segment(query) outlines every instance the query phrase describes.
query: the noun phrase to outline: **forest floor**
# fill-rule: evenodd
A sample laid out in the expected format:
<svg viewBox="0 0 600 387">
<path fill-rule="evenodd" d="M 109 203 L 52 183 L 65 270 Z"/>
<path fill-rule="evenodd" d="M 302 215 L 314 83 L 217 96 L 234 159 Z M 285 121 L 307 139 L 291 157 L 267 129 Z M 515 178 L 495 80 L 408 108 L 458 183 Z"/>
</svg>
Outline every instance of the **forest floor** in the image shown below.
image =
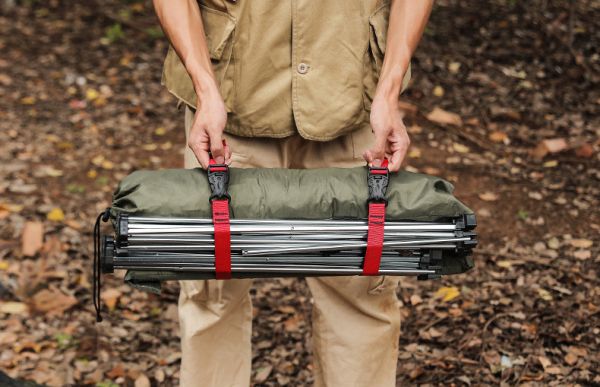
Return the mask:
<svg viewBox="0 0 600 387">
<path fill-rule="evenodd" d="M 474 256 L 476 268 L 466 274 L 430 281 L 402 280 L 399 292 L 403 322 L 397 380 L 399 385 L 485 385 L 489 384 L 600 385 L 600 52 L 600 3 L 539 0 L 528 2 L 502 1 L 439 1 L 413 63 L 413 82 L 402 103 L 413 144 L 405 168 L 440 176 L 455 184 L 457 196 L 478 213 L 480 243 Z M 97 213 L 107 206 L 118 181 L 132 171 L 144 168 L 182 167 L 183 114 L 160 84 L 161 66 L 167 47 L 148 2 L 126 1 L 52 2 L 27 1 L 0 14 L 0 370 L 9 376 L 51 386 L 177 385 L 181 355 L 178 341 L 177 284 L 169 284 L 159 297 L 123 286 L 122 274 L 107 277 L 104 284 L 105 321 L 96 325 L 91 301 L 92 225 Z M 254 288 L 253 383 L 257 385 L 305 385 L 312 382 L 310 328 L 311 296 L 303 279 L 259 280 Z"/>
</svg>

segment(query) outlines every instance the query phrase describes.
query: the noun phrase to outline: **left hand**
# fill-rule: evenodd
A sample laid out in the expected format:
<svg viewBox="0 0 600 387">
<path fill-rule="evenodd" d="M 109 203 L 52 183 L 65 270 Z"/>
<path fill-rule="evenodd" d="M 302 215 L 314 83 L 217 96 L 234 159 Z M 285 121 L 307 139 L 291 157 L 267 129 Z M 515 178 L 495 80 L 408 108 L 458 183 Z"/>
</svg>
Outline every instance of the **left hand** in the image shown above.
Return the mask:
<svg viewBox="0 0 600 387">
<path fill-rule="evenodd" d="M 403 114 L 399 107 L 398 98 L 386 98 L 382 95 L 375 95 L 371 108 L 370 121 L 375 138 L 374 145 L 368 150 L 363 153 L 364 159 L 368 162 L 370 166 L 380 166 L 385 156 L 389 162 L 388 168 L 392 172 L 398 171 L 407 153 L 410 144 L 410 140 L 405 126 L 403 122 Z"/>
</svg>

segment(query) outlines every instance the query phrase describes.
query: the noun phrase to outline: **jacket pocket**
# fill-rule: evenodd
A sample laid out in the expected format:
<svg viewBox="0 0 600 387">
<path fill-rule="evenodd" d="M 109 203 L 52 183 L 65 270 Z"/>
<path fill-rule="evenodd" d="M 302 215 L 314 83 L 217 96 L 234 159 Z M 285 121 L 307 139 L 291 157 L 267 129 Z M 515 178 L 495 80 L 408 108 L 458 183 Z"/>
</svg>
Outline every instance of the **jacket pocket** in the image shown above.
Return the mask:
<svg viewBox="0 0 600 387">
<path fill-rule="evenodd" d="M 214 73 L 227 108 L 231 111 L 231 104 L 233 100 L 233 73 L 232 62 L 233 40 L 236 23 L 236 19 L 226 13 L 200 5 L 207 45 Z M 163 70 L 162 82 L 172 94 L 192 108 L 196 109 L 197 98 L 192 81 L 184 65 L 173 48 L 169 47 Z"/>
<path fill-rule="evenodd" d="M 365 91 L 364 95 L 365 109 L 370 111 L 371 105 L 376 89 L 385 56 L 390 12 L 390 4 L 386 0 L 369 18 L 369 43 L 365 60 L 365 70 L 364 79 Z M 411 68 L 410 64 L 403 81 L 402 90 L 403 92 L 407 86 L 411 76 Z"/>
</svg>

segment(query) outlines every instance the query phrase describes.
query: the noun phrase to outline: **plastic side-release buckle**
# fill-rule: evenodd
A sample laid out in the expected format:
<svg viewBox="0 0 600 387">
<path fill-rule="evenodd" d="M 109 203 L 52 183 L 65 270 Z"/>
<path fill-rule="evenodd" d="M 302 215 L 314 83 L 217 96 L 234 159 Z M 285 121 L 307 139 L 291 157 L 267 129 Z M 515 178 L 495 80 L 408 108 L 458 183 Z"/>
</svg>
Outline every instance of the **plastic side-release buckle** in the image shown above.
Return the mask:
<svg viewBox="0 0 600 387">
<path fill-rule="evenodd" d="M 217 199 L 230 201 L 231 199 L 228 193 L 229 175 L 229 169 L 228 165 L 224 164 L 216 164 L 212 158 L 207 169 L 207 174 L 210 187 L 211 191 L 210 201 Z"/>
<path fill-rule="evenodd" d="M 369 167 L 368 179 L 367 183 L 368 183 L 369 196 L 368 201 L 369 203 L 378 202 L 387 204 L 387 200 L 385 196 L 388 188 L 389 180 L 388 160 L 385 158 L 380 167 Z"/>
</svg>

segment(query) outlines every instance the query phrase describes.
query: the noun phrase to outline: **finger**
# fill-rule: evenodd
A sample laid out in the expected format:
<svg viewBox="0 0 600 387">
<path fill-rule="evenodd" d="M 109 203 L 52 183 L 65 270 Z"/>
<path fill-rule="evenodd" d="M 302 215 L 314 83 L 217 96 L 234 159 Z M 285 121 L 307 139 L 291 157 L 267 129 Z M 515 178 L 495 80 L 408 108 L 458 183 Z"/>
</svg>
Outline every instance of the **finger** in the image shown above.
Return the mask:
<svg viewBox="0 0 600 387">
<path fill-rule="evenodd" d="M 207 169 L 209 164 L 209 159 L 210 159 L 208 151 L 198 144 L 190 144 L 190 147 L 203 169 Z"/>
<path fill-rule="evenodd" d="M 228 166 L 231 162 L 232 154 L 231 149 L 226 140 L 223 140 L 224 152 L 225 164 L 228 164 Z"/>
<path fill-rule="evenodd" d="M 385 156 L 385 152 L 387 141 L 387 133 L 377 131 L 373 134 L 375 135 L 374 143 L 372 147 L 366 151 L 364 156 L 370 166 L 380 166 L 382 161 Z"/>
<path fill-rule="evenodd" d="M 403 161 L 406 156 L 408 148 L 407 146 L 402 146 L 393 152 L 389 158 L 388 170 L 389 168 L 390 172 L 396 172 L 400 170 L 401 165 Z"/>
<path fill-rule="evenodd" d="M 209 132 L 210 149 L 212 157 L 217 164 L 223 164 L 225 160 L 224 153 L 224 148 L 222 140 L 221 133 Z"/>
</svg>

